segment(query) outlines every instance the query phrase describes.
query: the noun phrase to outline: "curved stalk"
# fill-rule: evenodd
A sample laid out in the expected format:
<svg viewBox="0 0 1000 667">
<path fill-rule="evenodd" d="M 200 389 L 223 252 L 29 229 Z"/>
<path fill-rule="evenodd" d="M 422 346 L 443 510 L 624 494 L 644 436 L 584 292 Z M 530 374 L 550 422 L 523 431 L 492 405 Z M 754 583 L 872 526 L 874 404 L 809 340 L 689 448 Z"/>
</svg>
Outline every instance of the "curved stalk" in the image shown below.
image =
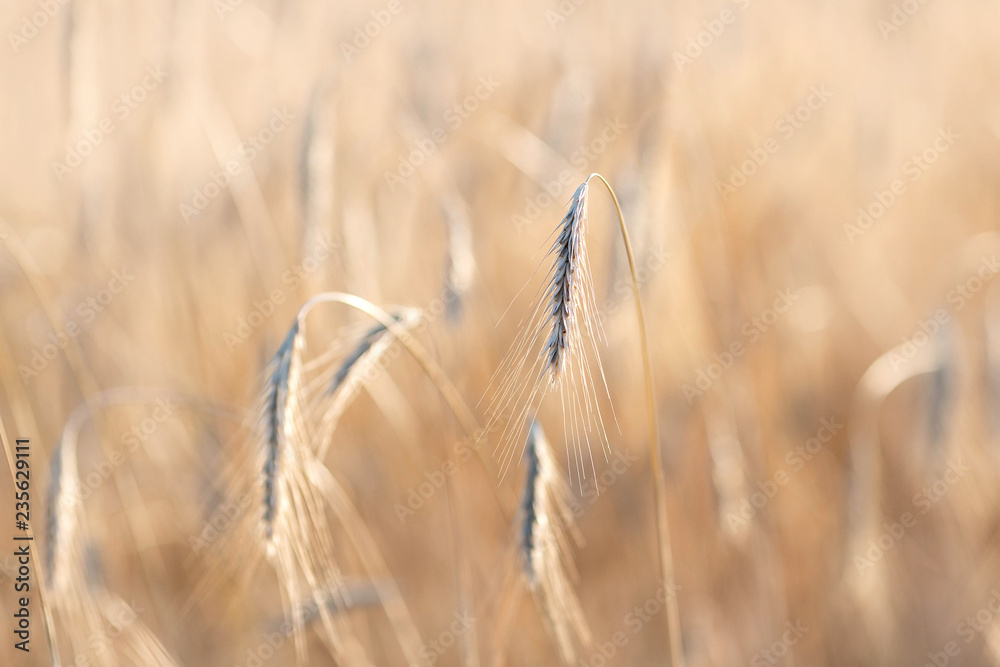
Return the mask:
<svg viewBox="0 0 1000 667">
<path fill-rule="evenodd" d="M 666 484 L 659 441 L 658 422 L 651 362 L 649 352 L 637 270 L 632 248 L 619 201 L 609 182 L 601 175 L 595 172 L 588 177 L 587 182 L 597 177 L 607 188 L 613 200 L 617 212 L 621 234 L 626 251 L 630 270 L 641 344 L 648 417 L 648 439 L 654 486 L 660 563 L 664 586 L 669 586 L 674 583 L 674 568 L 667 507 Z M 671 655 L 671 666 L 681 667 L 685 665 L 678 604 L 675 594 L 668 593 L 666 604 L 667 610 L 668 633 Z"/>
</svg>

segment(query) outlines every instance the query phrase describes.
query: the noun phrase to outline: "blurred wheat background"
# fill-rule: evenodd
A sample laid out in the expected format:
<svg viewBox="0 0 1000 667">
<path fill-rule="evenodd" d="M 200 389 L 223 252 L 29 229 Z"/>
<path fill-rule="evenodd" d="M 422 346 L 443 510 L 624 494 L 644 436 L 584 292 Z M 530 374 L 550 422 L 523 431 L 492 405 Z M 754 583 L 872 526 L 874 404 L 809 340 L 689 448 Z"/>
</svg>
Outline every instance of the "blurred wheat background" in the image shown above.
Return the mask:
<svg viewBox="0 0 1000 667">
<path fill-rule="evenodd" d="M 612 458 L 595 455 L 596 477 L 573 481 L 569 499 L 584 545 L 571 547 L 578 574 L 573 585 L 592 638 L 573 664 L 670 665 L 664 599 L 676 595 L 687 665 L 1000 665 L 1000 412 L 1000 292 L 995 285 L 1000 251 L 1000 6 L 992 2 L 611 2 L 589 0 L 534 3 L 382 2 L 19 0 L 0 6 L 5 41 L 0 51 L 0 385 L 5 438 L 32 438 L 32 522 L 37 538 L 30 655 L 13 649 L 14 546 L 1 555 L 2 665 L 52 665 L 38 591 L 56 444 L 74 422 L 86 539 L 46 603 L 72 591 L 103 591 L 103 621 L 85 626 L 66 599 L 51 625 L 62 664 L 167 664 L 123 646 L 126 631 L 146 637 L 183 665 L 335 664 L 312 622 L 296 641 L 273 630 L 286 606 L 274 570 L 233 548 L 232 445 L 241 441 L 267 366 L 304 301 L 323 290 L 353 293 L 387 309 L 420 308 L 423 323 L 413 330 L 481 424 L 487 423 L 483 398 L 532 301 L 547 246 L 575 189 L 593 171 L 605 175 L 618 192 L 634 244 L 650 339 L 675 565 L 674 582 L 661 577 L 638 336 L 627 263 L 610 197 L 592 192 L 588 235 L 597 302 L 608 341 L 603 349 Z M 461 424 L 406 349 L 393 342 L 345 412 L 323 462 L 349 499 L 370 543 L 360 546 L 332 512 L 326 515 L 338 564 L 357 595 L 334 615 L 350 626 L 371 665 L 418 665 L 559 665 L 560 652 L 522 575 L 517 543 L 523 460 L 501 480 L 471 449 Z M 354 345 L 374 322 L 350 308 L 328 304 L 310 316 L 308 359 L 334 344 Z M 545 401 L 537 414 L 565 467 L 567 438 L 558 402 Z M 12 476 L 0 479 L 3 542 L 15 533 Z M 226 560 L 241 577 L 204 582 Z M 216 407 L 193 411 L 181 394 Z M 481 451 L 496 464 L 490 432 Z"/>
</svg>

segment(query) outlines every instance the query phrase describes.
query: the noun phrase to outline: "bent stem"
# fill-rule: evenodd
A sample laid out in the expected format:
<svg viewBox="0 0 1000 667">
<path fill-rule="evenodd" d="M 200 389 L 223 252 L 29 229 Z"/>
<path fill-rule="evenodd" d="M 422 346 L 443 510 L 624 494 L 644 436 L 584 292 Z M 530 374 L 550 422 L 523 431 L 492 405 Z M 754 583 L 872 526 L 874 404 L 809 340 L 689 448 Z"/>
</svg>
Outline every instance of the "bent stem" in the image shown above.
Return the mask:
<svg viewBox="0 0 1000 667">
<path fill-rule="evenodd" d="M 346 305 L 366 314 L 387 329 L 407 350 L 444 399 L 466 435 L 472 442 L 477 442 L 484 432 L 459 392 L 442 368 L 436 363 L 429 353 L 406 328 L 402 326 L 388 313 L 374 304 L 358 296 L 337 292 L 324 292 L 311 297 L 300 309 L 297 317 L 301 323 L 315 304 L 332 302 Z M 475 446 L 474 451 L 489 475 L 497 476 L 491 459 L 483 453 L 481 447 Z M 510 517 L 502 498 L 494 494 L 503 518 L 509 522 Z M 325 447 L 319 454 L 320 461 L 324 458 L 327 451 Z"/>
<path fill-rule="evenodd" d="M 595 172 L 588 177 L 587 182 L 597 177 L 607 188 L 613 200 L 617 213 L 622 237 L 626 251 L 630 270 L 641 344 L 648 417 L 648 435 L 655 496 L 660 562 L 665 587 L 674 584 L 674 567 L 667 509 L 666 482 L 663 470 L 662 455 L 659 444 L 658 426 L 652 370 L 647 340 L 644 314 L 641 302 L 638 276 L 632 248 L 619 201 L 609 182 L 601 175 Z M 675 667 L 685 666 L 678 605 L 675 594 L 669 594 L 666 600 L 669 644 L 671 653 L 671 664 Z"/>
<path fill-rule="evenodd" d="M 367 314 L 384 327 L 402 344 L 417 362 L 428 377 L 440 392 L 468 436 L 476 437 L 479 425 L 457 390 L 444 372 L 433 360 L 427 352 L 405 328 L 386 312 L 369 301 L 351 294 L 332 292 L 326 292 L 311 297 L 300 309 L 298 316 L 300 322 L 314 305 L 324 302 L 337 302 L 354 308 Z"/>
</svg>

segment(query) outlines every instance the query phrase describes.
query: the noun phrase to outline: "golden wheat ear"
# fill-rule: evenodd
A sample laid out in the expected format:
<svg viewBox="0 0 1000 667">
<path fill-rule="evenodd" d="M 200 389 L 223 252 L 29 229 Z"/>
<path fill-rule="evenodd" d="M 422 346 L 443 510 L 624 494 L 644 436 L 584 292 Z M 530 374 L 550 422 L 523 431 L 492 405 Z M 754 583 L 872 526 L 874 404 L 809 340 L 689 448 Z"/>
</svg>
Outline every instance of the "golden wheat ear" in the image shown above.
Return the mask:
<svg viewBox="0 0 1000 667">
<path fill-rule="evenodd" d="M 570 490 L 560 471 L 548 441 L 538 421 L 531 424 L 525 452 L 526 476 L 521 505 L 521 522 L 519 534 L 519 553 L 522 558 L 527 585 L 538 605 L 547 628 L 557 644 L 562 661 L 568 665 L 576 664 L 579 650 L 588 648 L 592 642 L 590 630 L 571 582 L 577 576 L 571 553 L 571 541 L 581 546 L 582 537 L 576 527 L 568 500 Z"/>
<path fill-rule="evenodd" d="M 320 413 L 318 430 L 315 436 L 317 459 L 323 461 L 332 445 L 335 432 L 340 419 L 348 407 L 359 394 L 365 383 L 378 369 L 395 338 L 386 323 L 376 322 L 361 338 L 340 362 L 327 386 L 326 391 L 313 410 Z M 400 330 L 409 331 L 421 322 L 421 312 L 414 308 L 401 308 L 391 314 L 391 323 Z"/>
<path fill-rule="evenodd" d="M 629 264 L 641 348 L 647 409 L 648 443 L 653 479 L 660 568 L 664 585 L 674 585 L 674 568 L 667 507 L 666 483 L 660 446 L 655 389 L 635 259 L 620 203 L 610 183 L 598 173 L 593 173 L 574 193 L 549 253 L 554 260 L 533 311 L 521 324 L 520 332 L 490 383 L 495 387 L 489 407 L 488 433 L 504 425 L 497 447 L 501 461 L 501 476 L 513 460 L 516 445 L 528 439 L 521 430 L 529 415 L 534 414 L 545 391 L 559 392 L 564 418 L 564 438 L 575 443 L 577 479 L 582 482 L 585 468 L 582 463 L 584 443 L 590 453 L 592 439 L 598 439 L 608 459 L 610 450 L 600 411 L 595 376 L 599 375 L 609 402 L 610 397 L 596 342 L 605 338 L 598 316 L 586 245 L 587 211 L 590 180 L 597 179 L 605 185 L 614 203 Z M 672 666 L 681 667 L 685 664 L 678 603 L 673 595 L 667 599 L 667 620 Z M 592 453 L 589 466 L 596 477 Z"/>
<path fill-rule="evenodd" d="M 47 590 L 51 591 L 53 614 L 67 630 L 65 647 L 81 660 L 84 656 L 92 664 L 111 667 L 122 664 L 169 666 L 177 664 L 166 648 L 142 620 L 139 612 L 107 588 L 100 574 L 100 555 L 90 538 L 83 501 L 86 496 L 78 468 L 77 450 L 80 444 L 80 431 L 96 410 L 129 404 L 142 404 L 160 398 L 175 399 L 199 410 L 221 413 L 226 410 L 209 400 L 170 392 L 124 387 L 101 392 L 76 408 L 68 420 L 53 451 L 47 495 L 45 569 Z M 109 636 L 108 628 L 116 628 L 115 636 Z M 52 658 L 58 664 L 58 654 Z"/>
<path fill-rule="evenodd" d="M 305 311 L 301 309 L 269 364 L 258 406 L 258 420 L 251 442 L 251 458 L 257 471 L 258 519 L 245 522 L 243 534 L 255 536 L 261 552 L 277 573 L 286 602 L 289 622 L 294 630 L 298 655 L 305 658 L 305 616 L 302 607 L 293 604 L 313 596 L 321 628 L 320 637 L 337 660 L 345 664 L 368 664 L 368 660 L 349 623 L 339 614 L 332 613 L 328 598 L 332 595 L 341 595 L 341 606 L 350 606 L 347 590 L 342 588 L 343 579 L 336 561 L 324 500 L 313 477 L 312 468 L 317 464 L 314 435 L 316 426 L 312 409 L 315 405 L 303 371 L 306 342 L 304 331 Z"/>
<path fill-rule="evenodd" d="M 542 288 L 529 315 L 522 320 L 519 333 L 494 376 L 486 432 L 493 432 L 509 413 L 496 447 L 502 475 L 507 471 L 525 438 L 523 426 L 537 409 L 546 393 L 559 393 L 567 442 L 574 442 L 574 455 L 566 458 L 576 464 L 569 472 L 581 486 L 589 471 L 597 476 L 592 451 L 593 441 L 597 440 L 606 459 L 611 455 L 594 376 L 599 376 L 606 396 L 610 402 L 597 343 L 605 338 L 598 316 L 586 242 L 588 185 L 585 181 L 574 193 L 547 256 L 551 262 Z"/>
<path fill-rule="evenodd" d="M 263 459 L 261 474 L 263 481 L 263 525 L 266 539 L 269 543 L 273 537 L 280 491 L 278 484 L 283 444 L 290 438 L 301 437 L 303 429 L 296 392 L 289 389 L 292 382 L 292 363 L 299 331 L 299 323 L 297 319 L 287 333 L 270 364 L 263 394 L 258 426 L 263 449 Z"/>
<path fill-rule="evenodd" d="M 370 663 L 346 615 L 337 612 L 358 606 L 337 565 L 337 554 L 328 519 L 331 509 L 372 574 L 381 577 L 388 573 L 369 533 L 337 481 L 321 462 L 331 446 L 340 416 L 364 386 L 394 340 L 402 342 L 438 384 L 453 409 L 463 406 L 454 388 L 407 331 L 420 322 L 420 311 L 400 308 L 392 316 L 359 297 L 340 293 L 321 293 L 303 303 L 266 370 L 256 407 L 252 432 L 233 461 L 230 497 L 248 499 L 248 511 L 240 514 L 216 550 L 216 559 L 197 598 L 204 597 L 208 586 L 218 586 L 226 574 L 233 574 L 248 586 L 257 566 L 265 561 L 277 574 L 285 616 L 301 659 L 306 657 L 305 628 L 312 624 L 338 664 L 364 665 Z M 313 355 L 307 355 L 306 319 L 312 308 L 323 303 L 340 303 L 370 315 L 378 324 L 356 337 L 339 337 Z M 381 600 L 409 662 L 419 662 L 420 635 L 393 585 L 384 584 Z"/>
</svg>

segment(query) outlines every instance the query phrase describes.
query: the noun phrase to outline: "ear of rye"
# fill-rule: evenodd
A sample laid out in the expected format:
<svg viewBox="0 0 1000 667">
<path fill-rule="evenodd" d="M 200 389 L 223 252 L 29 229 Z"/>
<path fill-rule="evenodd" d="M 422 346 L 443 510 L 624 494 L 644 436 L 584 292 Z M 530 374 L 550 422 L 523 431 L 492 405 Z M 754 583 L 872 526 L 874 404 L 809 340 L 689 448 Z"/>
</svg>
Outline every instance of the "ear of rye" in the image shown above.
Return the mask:
<svg viewBox="0 0 1000 667">
<path fill-rule="evenodd" d="M 560 472 L 550 446 L 540 425 L 534 421 L 530 428 L 525 454 L 527 472 L 521 505 L 522 523 L 519 533 L 519 552 L 523 560 L 527 583 L 557 644 L 560 655 L 565 664 L 576 664 L 579 648 L 587 649 L 592 641 L 590 631 L 571 581 L 577 577 L 571 554 L 573 543 L 582 544 L 582 538 L 575 526 L 568 501 L 569 489 Z"/>
<path fill-rule="evenodd" d="M 567 464 L 576 466 L 568 471 L 571 480 L 574 474 L 579 485 L 591 473 L 596 474 L 592 450 L 595 439 L 607 458 L 610 450 L 601 412 L 595 375 L 599 375 L 606 395 L 607 389 L 596 343 L 605 339 L 598 317 L 586 242 L 588 186 L 585 182 L 575 191 L 548 254 L 551 264 L 532 310 L 521 322 L 520 331 L 496 373 L 486 432 L 503 428 L 497 447 L 503 475 L 513 461 L 519 443 L 527 442 L 521 427 L 534 414 L 546 393 L 558 394 L 562 410 L 564 431 L 567 445 Z"/>
</svg>

